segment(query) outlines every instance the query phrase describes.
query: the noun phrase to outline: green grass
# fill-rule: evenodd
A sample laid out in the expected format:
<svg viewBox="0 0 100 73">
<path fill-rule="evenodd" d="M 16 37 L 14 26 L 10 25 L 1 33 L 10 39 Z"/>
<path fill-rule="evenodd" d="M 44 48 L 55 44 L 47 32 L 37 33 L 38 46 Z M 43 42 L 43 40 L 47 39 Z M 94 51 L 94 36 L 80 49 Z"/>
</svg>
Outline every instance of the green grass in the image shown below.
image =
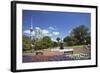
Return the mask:
<svg viewBox="0 0 100 73">
<path fill-rule="evenodd" d="M 64 48 L 70 48 L 68 49 L 73 48 L 83 48 L 84 45 L 77 45 L 73 46 L 67 46 Z"/>
<path fill-rule="evenodd" d="M 23 53 L 29 53 L 33 51 L 30 49 L 26 49 L 28 50 L 23 51 Z"/>
</svg>

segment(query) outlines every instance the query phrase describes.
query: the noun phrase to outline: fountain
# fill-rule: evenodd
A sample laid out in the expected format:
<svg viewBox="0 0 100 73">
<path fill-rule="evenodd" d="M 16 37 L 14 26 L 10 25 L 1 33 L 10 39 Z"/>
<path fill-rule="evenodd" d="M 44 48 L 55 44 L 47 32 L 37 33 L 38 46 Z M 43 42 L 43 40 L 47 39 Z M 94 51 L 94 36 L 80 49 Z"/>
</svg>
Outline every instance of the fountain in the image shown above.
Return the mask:
<svg viewBox="0 0 100 73">
<path fill-rule="evenodd" d="M 64 49 L 63 42 L 62 40 L 60 44 L 60 49 Z"/>
<path fill-rule="evenodd" d="M 61 42 L 60 47 L 60 49 L 64 49 L 63 44 L 63 42 Z"/>
</svg>

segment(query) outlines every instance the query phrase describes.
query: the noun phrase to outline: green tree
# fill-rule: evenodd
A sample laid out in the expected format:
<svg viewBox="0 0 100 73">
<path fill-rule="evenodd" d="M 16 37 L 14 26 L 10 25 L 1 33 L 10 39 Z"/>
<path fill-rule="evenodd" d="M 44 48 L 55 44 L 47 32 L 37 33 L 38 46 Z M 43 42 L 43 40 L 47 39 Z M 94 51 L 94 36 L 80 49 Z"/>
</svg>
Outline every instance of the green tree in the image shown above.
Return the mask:
<svg viewBox="0 0 100 73">
<path fill-rule="evenodd" d="M 47 49 L 51 47 L 52 47 L 52 41 L 50 37 L 48 36 L 43 37 L 42 39 L 35 41 L 34 46 L 35 44 L 35 49 Z"/>
<path fill-rule="evenodd" d="M 74 39 L 73 37 L 68 36 L 66 37 L 65 37 L 63 41 L 64 41 L 65 46 L 71 46 L 75 44 Z"/>
<path fill-rule="evenodd" d="M 45 48 L 50 48 L 52 45 L 52 41 L 50 37 L 48 36 L 44 36 L 46 37 L 43 37 L 42 41 L 42 45 L 45 45 Z"/>
<path fill-rule="evenodd" d="M 38 50 L 43 48 L 41 41 L 42 40 L 36 40 L 34 43 L 35 46 L 35 50 Z"/>
<path fill-rule="evenodd" d="M 52 42 L 52 47 L 57 47 L 58 45 L 58 43 L 56 42 Z"/>
<path fill-rule="evenodd" d="M 90 44 L 91 40 L 89 29 L 85 26 L 83 25 L 81 25 L 77 27 L 72 30 L 69 36 L 66 36 L 63 41 L 68 45 L 83 45 Z"/>
<path fill-rule="evenodd" d="M 73 29 L 71 33 L 71 35 L 76 41 L 75 40 L 76 44 L 80 44 L 78 45 L 82 44 L 86 44 L 85 43 L 84 41 L 85 41 L 87 36 L 89 33 L 89 29 L 83 25 L 80 25 L 80 26 Z"/>
<path fill-rule="evenodd" d="M 85 44 L 91 44 L 91 40 L 90 33 L 85 37 Z"/>
<path fill-rule="evenodd" d="M 56 39 L 58 42 L 59 44 L 60 39 L 58 36 Z"/>
<path fill-rule="evenodd" d="M 22 38 L 23 43 L 22 41 L 23 45 L 23 51 L 31 50 L 30 49 L 30 41 L 29 37 L 27 37 L 23 35 L 23 40 Z"/>
</svg>

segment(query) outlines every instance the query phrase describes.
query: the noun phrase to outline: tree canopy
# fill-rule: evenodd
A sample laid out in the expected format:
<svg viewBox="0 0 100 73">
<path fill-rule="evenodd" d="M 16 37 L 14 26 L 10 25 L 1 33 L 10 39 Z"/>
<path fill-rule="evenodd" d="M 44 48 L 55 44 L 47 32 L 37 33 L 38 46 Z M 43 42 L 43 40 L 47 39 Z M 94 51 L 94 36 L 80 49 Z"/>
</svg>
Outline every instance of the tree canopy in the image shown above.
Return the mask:
<svg viewBox="0 0 100 73">
<path fill-rule="evenodd" d="M 30 48 L 30 41 L 29 37 L 23 36 L 23 51 L 29 50 Z"/>
<path fill-rule="evenodd" d="M 82 25 L 81 25 L 77 27 L 72 30 L 69 36 L 67 36 L 64 38 L 64 42 L 68 44 L 66 45 L 79 45 L 90 44 L 90 34 L 89 30 L 86 26 Z"/>
<path fill-rule="evenodd" d="M 51 47 L 52 45 L 52 41 L 50 37 L 48 36 L 44 36 L 42 39 L 35 41 L 34 46 L 35 44 L 35 49 L 46 49 Z"/>
</svg>

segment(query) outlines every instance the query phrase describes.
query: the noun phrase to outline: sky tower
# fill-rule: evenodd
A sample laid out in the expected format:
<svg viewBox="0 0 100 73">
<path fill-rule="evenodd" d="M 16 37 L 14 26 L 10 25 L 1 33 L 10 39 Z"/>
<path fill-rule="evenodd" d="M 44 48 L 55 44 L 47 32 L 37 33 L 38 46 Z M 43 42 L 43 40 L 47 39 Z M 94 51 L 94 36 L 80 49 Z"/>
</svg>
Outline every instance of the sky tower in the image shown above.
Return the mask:
<svg viewBox="0 0 100 73">
<path fill-rule="evenodd" d="M 33 30 L 32 21 L 32 17 L 31 16 L 31 20 L 30 31 L 30 49 L 32 49 L 32 42 L 33 36 L 32 34 Z"/>
</svg>

